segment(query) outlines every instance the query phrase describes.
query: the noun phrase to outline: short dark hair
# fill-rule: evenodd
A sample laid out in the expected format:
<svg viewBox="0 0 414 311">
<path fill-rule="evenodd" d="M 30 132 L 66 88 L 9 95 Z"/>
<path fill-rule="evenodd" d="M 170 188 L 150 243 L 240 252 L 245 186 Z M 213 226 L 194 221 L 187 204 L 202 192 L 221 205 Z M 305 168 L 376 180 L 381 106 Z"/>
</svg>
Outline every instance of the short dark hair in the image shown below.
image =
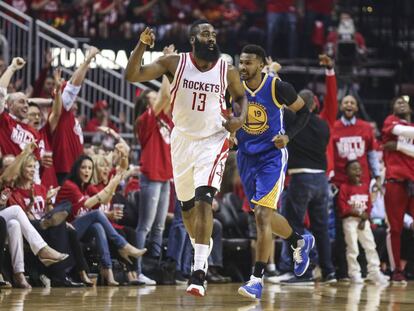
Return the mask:
<svg viewBox="0 0 414 311">
<path fill-rule="evenodd" d="M 196 36 L 199 32 L 199 25 L 204 24 L 211 24 L 208 20 L 204 19 L 199 19 L 192 23 L 189 30 L 189 37 Z"/>
<path fill-rule="evenodd" d="M 395 97 L 391 100 L 390 105 L 391 112 L 392 112 L 394 108 L 394 106 L 398 99 L 402 99 L 402 100 L 406 101 L 403 95 L 400 95 Z M 410 107 L 411 107 L 410 103 L 408 103 Z"/>
<path fill-rule="evenodd" d="M 350 160 L 346 163 L 345 167 L 345 171 L 347 171 L 350 165 L 351 165 L 355 163 L 359 163 L 360 162 L 356 159 L 352 160 Z"/>
<path fill-rule="evenodd" d="M 36 103 L 32 102 L 29 101 L 28 106 L 31 107 L 36 107 L 40 110 L 41 110 L 40 106 Z"/>
<path fill-rule="evenodd" d="M 307 89 L 302 89 L 298 94 L 303 100 L 305 104 L 306 108 L 307 107 L 310 111 L 314 102 L 314 94 L 311 90 Z"/>
<path fill-rule="evenodd" d="M 257 56 L 265 63 L 266 53 L 264 49 L 260 46 L 258 45 L 251 44 L 244 46 L 241 52 L 242 53 L 250 54 L 254 54 Z"/>
</svg>

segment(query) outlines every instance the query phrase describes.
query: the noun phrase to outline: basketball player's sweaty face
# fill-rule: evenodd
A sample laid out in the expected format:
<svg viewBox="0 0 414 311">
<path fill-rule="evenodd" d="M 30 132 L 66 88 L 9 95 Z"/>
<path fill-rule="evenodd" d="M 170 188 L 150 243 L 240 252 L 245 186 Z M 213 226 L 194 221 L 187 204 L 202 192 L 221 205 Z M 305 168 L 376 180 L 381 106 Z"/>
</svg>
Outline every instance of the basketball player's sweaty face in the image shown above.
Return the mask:
<svg viewBox="0 0 414 311">
<path fill-rule="evenodd" d="M 353 96 L 349 95 L 347 96 L 345 96 L 342 101 L 340 107 L 340 109 L 343 114 L 345 118 L 349 120 L 353 118 L 358 110 L 358 105 L 355 98 Z"/>
<path fill-rule="evenodd" d="M 240 54 L 239 66 L 240 78 L 245 81 L 248 81 L 252 79 L 257 75 L 261 75 L 261 72 L 264 66 L 264 64 L 262 60 L 255 54 L 245 53 Z"/>
<path fill-rule="evenodd" d="M 398 116 L 400 117 L 404 117 L 408 114 L 411 114 L 411 110 L 408 102 L 406 101 L 402 98 L 399 98 L 394 102 L 393 107 L 393 113 Z"/>
<path fill-rule="evenodd" d="M 349 180 L 352 184 L 359 184 L 361 179 L 362 173 L 362 171 L 361 166 L 359 162 L 354 162 L 347 166 L 347 173 Z"/>
<path fill-rule="evenodd" d="M 194 41 L 192 41 L 193 49 L 194 53 L 196 57 L 209 62 L 214 62 L 218 60 L 220 56 L 220 51 L 218 46 L 216 42 L 216 32 L 213 26 L 209 24 L 200 24 L 198 27 L 198 34 L 194 37 Z"/>
</svg>

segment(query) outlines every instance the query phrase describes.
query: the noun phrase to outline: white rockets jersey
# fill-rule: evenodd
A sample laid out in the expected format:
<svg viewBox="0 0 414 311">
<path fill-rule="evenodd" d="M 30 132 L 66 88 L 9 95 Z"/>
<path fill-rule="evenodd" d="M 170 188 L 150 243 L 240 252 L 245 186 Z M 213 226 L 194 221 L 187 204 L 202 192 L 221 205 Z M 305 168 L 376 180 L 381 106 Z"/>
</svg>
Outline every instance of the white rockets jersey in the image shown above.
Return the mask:
<svg viewBox="0 0 414 311">
<path fill-rule="evenodd" d="M 224 119 L 221 114 L 226 109 L 225 96 L 227 85 L 227 71 L 228 65 L 221 57 L 214 66 L 209 71 L 201 72 L 196 66 L 191 53 L 181 53 L 180 58 L 171 87 L 171 101 L 174 130 L 195 139 L 202 139 L 226 130 L 222 125 Z"/>
</svg>

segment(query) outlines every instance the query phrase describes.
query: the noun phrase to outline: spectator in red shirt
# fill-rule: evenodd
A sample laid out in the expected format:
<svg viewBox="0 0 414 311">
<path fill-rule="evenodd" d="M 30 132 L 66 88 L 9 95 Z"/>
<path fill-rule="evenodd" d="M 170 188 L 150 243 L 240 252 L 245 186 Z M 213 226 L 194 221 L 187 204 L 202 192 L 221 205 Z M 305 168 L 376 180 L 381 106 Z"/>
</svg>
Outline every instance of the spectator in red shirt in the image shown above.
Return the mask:
<svg viewBox="0 0 414 311">
<path fill-rule="evenodd" d="M 118 128 L 116 126 L 110 119 L 110 115 L 108 102 L 105 100 L 100 100 L 95 103 L 93 108 L 94 118 L 93 118 L 89 121 L 84 129 L 84 131 L 89 132 L 97 132 L 99 126 L 105 126 L 110 128 L 118 132 Z"/>
<path fill-rule="evenodd" d="M 340 110 L 342 114 L 341 118 L 335 122 L 332 132 L 332 138 L 334 146 L 334 176 L 332 181 L 338 186 L 347 181 L 345 166 L 348 161 L 357 159 L 360 163 L 362 167 L 362 181 L 368 184 L 371 178 L 370 170 L 380 184 L 380 167 L 378 157 L 375 148 L 375 138 L 370 124 L 356 117 L 359 108 L 355 97 L 351 95 L 347 95 L 342 100 L 340 106 Z M 379 188 L 382 185 L 378 184 Z"/>
<path fill-rule="evenodd" d="M 161 253 L 162 237 L 166 217 L 168 211 L 170 191 L 170 180 L 172 177 L 172 168 L 170 150 L 170 136 L 173 125 L 170 115 L 170 100 L 169 83 L 167 77 L 163 76 L 162 85 L 158 94 L 151 91 L 144 91 L 138 100 L 136 106 L 137 115 L 135 127 L 137 137 L 141 145 L 141 170 L 140 183 L 141 187 L 139 209 L 139 213 L 137 231 L 137 244 L 140 249 L 144 247 L 147 235 L 151 232 L 150 237 L 153 247 L 151 254 L 159 257 Z M 140 260 L 138 260 L 138 280 L 150 285 L 155 285 L 155 281 L 148 278 L 142 273 Z"/>
<path fill-rule="evenodd" d="M 10 253 L 12 254 L 13 276 L 15 286 L 19 288 L 31 288 L 24 275 L 25 267 L 24 262 L 23 241 L 22 236 L 24 236 L 34 254 L 39 256 L 40 261 L 47 266 L 57 263 L 67 258 L 68 254 L 62 254 L 49 247 L 40 235 L 32 225 L 20 206 L 10 201 L 11 192 L 10 188 L 8 188 L 18 174 L 23 161 L 29 156 L 33 156 L 33 152 L 36 147 L 35 142 L 27 145 L 23 151 L 15 159 L 8 167 L 6 167 L 0 177 L 0 190 L 2 195 L 1 204 L 5 207 L 0 210 L 0 215 L 7 223 Z"/>
<path fill-rule="evenodd" d="M 412 110 L 408 102 L 402 97 L 397 97 L 391 102 L 393 114 L 389 115 L 384 122 L 382 130 L 382 135 L 384 146 L 384 159 L 386 167 L 385 202 L 385 206 L 390 229 L 389 234 L 392 248 L 388 248 L 391 270 L 393 271 L 392 278 L 393 283 L 405 283 L 406 279 L 402 271 L 401 258 L 401 236 L 403 225 L 404 214 L 407 213 L 414 217 L 414 197 L 413 193 L 414 177 L 414 124 L 411 119 Z"/>
<path fill-rule="evenodd" d="M 53 163 L 51 139 L 51 133 L 55 130 L 60 117 L 62 107 L 61 86 L 61 70 L 57 69 L 54 73 L 55 97 L 51 112 L 46 120 L 46 124 L 42 126 L 41 121 L 41 110 L 38 104 L 33 103 L 29 103 L 27 118 L 28 124 L 34 128 L 38 133 L 40 138 L 38 145 L 40 149 L 40 153 L 43 159 L 43 166 L 41 172 L 41 177 L 42 183 L 46 188 L 58 186 L 55 169 Z"/>
<path fill-rule="evenodd" d="M 55 129 L 52 132 L 53 160 L 57 176 L 58 182 L 61 185 L 66 177 L 75 161 L 83 152 L 83 145 L 84 141 L 82 129 L 78 120 L 76 119 L 74 111 L 77 108 L 75 102 L 76 97 L 80 90 L 81 85 L 85 77 L 92 59 L 100 52 L 96 47 L 90 47 L 85 62 L 77 68 L 69 82 L 67 82 L 63 90 L 62 97 L 62 106 L 60 117 Z"/>
<path fill-rule="evenodd" d="M 36 165 L 36 159 L 33 155 L 29 155 L 23 162 L 15 183 L 15 187 L 13 191 L 12 197 L 25 211 L 34 226 L 43 237 L 47 243 L 55 249 L 61 252 L 73 254 L 70 261 L 65 261 L 65 268 L 61 265 L 57 268 L 53 267 L 49 268 L 46 272 L 52 281 L 52 286 L 81 287 L 82 283 L 76 283 L 66 276 L 65 270 L 72 267 L 74 262 L 76 266 L 82 282 L 89 286 L 93 285 L 86 272 L 88 267 L 83 254 L 82 248 L 73 227 L 67 226 L 65 221 L 69 214 L 70 210 L 70 204 L 66 202 L 55 206 L 52 201 L 56 195 L 59 188 L 46 188 L 43 184 L 39 185 L 33 183 L 33 179 Z"/>
<path fill-rule="evenodd" d="M 358 241 L 362 246 L 366 255 L 368 272 L 367 279 L 378 284 L 388 284 L 388 277 L 384 276 L 380 271 L 380 262 L 374 238 L 369 221 L 370 217 L 371 205 L 369 190 L 369 183 L 363 183 L 361 178 L 362 172 L 360 163 L 356 160 L 352 160 L 346 164 L 346 170 L 349 180 L 341 186 L 338 199 L 338 205 L 343 224 L 343 228 L 346 242 L 346 255 L 348 266 L 348 274 L 352 283 L 361 284 L 364 282 L 361 276 L 361 269 L 357 260 L 359 254 Z"/>
<path fill-rule="evenodd" d="M 130 263 L 129 257 L 137 258 L 141 256 L 145 253 L 146 249 L 138 249 L 129 244 L 122 236 L 117 233 L 103 212 L 99 208 L 101 204 L 108 204 L 112 198 L 112 196 L 122 177 L 122 173 L 117 173 L 101 191 L 97 190 L 91 183 L 92 176 L 94 169 L 93 161 L 89 156 L 82 155 L 75 162 L 68 177 L 59 191 L 56 201 L 59 203 L 66 200 L 72 203 L 72 212 L 71 216 L 72 224 L 75 228 L 80 239 L 89 241 L 93 238 L 97 239 L 97 244 L 101 262 L 101 275 L 107 285 L 116 286 L 120 284 L 115 281 L 112 270 L 112 262 L 109 249 L 108 240 L 112 241 L 116 247 L 120 256 Z"/>
</svg>

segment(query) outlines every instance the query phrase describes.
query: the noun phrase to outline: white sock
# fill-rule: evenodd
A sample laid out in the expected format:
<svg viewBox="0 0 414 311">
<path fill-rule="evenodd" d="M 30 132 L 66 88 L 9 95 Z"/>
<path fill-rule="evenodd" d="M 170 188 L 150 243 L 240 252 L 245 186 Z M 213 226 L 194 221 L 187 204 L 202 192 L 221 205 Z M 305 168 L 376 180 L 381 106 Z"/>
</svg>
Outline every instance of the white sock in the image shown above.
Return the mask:
<svg viewBox="0 0 414 311">
<path fill-rule="evenodd" d="M 267 264 L 266 268 L 268 272 L 269 271 L 270 272 L 271 271 L 275 271 L 276 269 L 276 268 L 275 264 Z"/>
<path fill-rule="evenodd" d="M 194 260 L 194 271 L 201 270 L 203 270 L 207 259 L 209 254 L 209 245 L 199 244 L 195 244 L 194 251 L 195 249 Z"/>
</svg>

